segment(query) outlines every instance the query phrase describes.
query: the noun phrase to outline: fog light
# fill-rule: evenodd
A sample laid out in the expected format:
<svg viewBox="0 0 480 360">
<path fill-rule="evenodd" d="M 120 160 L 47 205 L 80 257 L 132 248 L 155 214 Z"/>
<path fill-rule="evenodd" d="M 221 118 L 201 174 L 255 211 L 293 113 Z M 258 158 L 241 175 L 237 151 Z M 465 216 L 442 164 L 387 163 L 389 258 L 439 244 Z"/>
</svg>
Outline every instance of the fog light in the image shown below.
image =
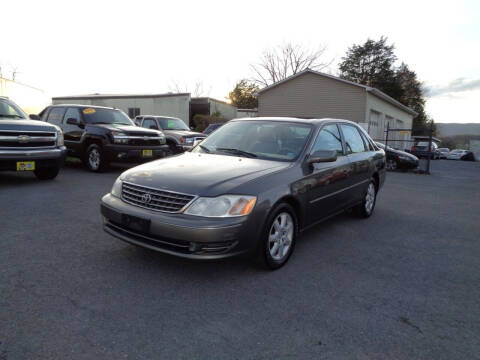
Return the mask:
<svg viewBox="0 0 480 360">
<path fill-rule="evenodd" d="M 128 153 L 120 153 L 116 156 L 120 159 L 126 158 L 127 154 Z"/>
</svg>

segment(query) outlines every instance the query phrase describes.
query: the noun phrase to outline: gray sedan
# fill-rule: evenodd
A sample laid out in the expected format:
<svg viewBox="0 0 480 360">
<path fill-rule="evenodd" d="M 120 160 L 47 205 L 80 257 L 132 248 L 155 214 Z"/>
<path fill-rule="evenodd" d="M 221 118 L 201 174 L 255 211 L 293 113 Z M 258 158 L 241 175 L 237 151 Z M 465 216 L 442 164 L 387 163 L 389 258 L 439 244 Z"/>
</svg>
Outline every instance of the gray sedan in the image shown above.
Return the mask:
<svg viewBox="0 0 480 360">
<path fill-rule="evenodd" d="M 333 119 L 309 120 L 290 118 L 251 118 L 231 121 L 216 131 L 190 152 L 148 163 L 128 170 L 119 176 L 110 193 L 102 197 L 101 208 L 106 232 L 126 242 L 170 254 L 194 259 L 213 259 L 245 254 L 253 255 L 269 268 L 274 269 L 284 265 L 292 253 L 299 233 L 331 216 L 351 208 L 359 215 L 366 218 L 373 213 L 377 194 L 385 179 L 385 152 L 379 149 L 362 128 L 350 121 Z"/>
</svg>

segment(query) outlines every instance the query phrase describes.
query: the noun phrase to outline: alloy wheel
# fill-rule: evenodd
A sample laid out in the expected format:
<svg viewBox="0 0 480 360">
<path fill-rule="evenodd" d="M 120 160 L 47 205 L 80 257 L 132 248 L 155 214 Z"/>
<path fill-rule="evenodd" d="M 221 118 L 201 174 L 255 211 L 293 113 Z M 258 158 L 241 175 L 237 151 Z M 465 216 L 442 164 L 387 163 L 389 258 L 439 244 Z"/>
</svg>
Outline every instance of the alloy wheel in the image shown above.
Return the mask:
<svg viewBox="0 0 480 360">
<path fill-rule="evenodd" d="M 270 255 L 274 260 L 279 261 L 283 260 L 288 254 L 293 241 L 294 231 L 294 222 L 291 215 L 286 212 L 280 212 L 277 216 L 273 222 L 269 232 L 269 240 L 268 244 L 269 250 Z"/>
<path fill-rule="evenodd" d="M 94 148 L 89 151 L 88 161 L 89 165 L 92 170 L 97 170 L 99 169 L 101 160 L 99 151 L 95 148 Z"/>
<path fill-rule="evenodd" d="M 368 187 L 367 192 L 365 196 L 365 211 L 369 214 L 372 212 L 375 201 L 375 197 L 376 195 L 375 191 L 375 187 L 373 183 L 371 181 Z"/>
</svg>

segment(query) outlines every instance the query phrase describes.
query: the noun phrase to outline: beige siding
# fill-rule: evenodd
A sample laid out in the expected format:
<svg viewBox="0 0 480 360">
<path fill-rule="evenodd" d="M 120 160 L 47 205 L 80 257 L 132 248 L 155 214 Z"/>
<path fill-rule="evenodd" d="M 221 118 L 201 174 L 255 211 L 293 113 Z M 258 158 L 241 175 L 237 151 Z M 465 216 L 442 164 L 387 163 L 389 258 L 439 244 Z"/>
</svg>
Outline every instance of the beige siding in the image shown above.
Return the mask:
<svg viewBox="0 0 480 360">
<path fill-rule="evenodd" d="M 400 128 L 411 129 L 412 125 L 413 116 L 393 105 L 385 101 L 370 93 L 367 93 L 367 103 L 366 114 L 367 118 L 371 118 L 371 113 L 380 113 L 378 127 L 375 132 L 370 129 L 369 130 L 370 135 L 376 140 L 384 142 L 386 126 L 387 122 L 390 122 L 390 128 Z M 391 132 L 388 139 L 393 141 L 388 144 L 392 147 L 397 148 L 402 150 L 410 147 L 410 143 L 406 140 L 410 140 L 410 135 L 406 135 L 395 132 Z"/>
<path fill-rule="evenodd" d="M 55 104 L 69 103 L 113 107 L 123 110 L 128 115 L 128 108 L 140 108 L 140 114 L 145 115 L 159 115 L 176 117 L 182 119 L 188 126 L 189 122 L 189 109 L 190 95 L 180 95 L 178 96 L 154 97 L 146 97 L 107 98 L 76 99 L 53 100 L 54 105 Z"/>
<path fill-rule="evenodd" d="M 213 99 L 209 99 L 210 105 L 210 113 L 211 115 L 215 113 L 215 112 L 219 112 L 224 119 L 230 120 L 236 117 L 237 115 L 237 109 L 235 106 L 224 103 Z"/>
<path fill-rule="evenodd" d="M 286 116 L 310 118 L 338 118 L 350 120 L 357 122 L 365 122 L 366 106 L 366 93 L 364 89 L 332 79 L 310 73 L 306 73 L 259 94 L 259 99 L 258 116 Z"/>
</svg>

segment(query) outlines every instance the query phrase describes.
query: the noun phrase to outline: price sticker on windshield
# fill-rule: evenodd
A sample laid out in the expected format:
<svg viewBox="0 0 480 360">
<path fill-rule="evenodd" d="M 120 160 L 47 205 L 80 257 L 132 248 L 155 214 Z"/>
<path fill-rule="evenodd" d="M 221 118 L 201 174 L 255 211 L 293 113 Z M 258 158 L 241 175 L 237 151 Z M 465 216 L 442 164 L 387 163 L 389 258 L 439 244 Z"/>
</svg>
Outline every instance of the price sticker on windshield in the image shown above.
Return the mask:
<svg viewBox="0 0 480 360">
<path fill-rule="evenodd" d="M 87 108 L 83 110 L 83 113 L 87 115 L 92 114 L 94 114 L 96 112 L 95 109 L 91 108 Z"/>
</svg>

